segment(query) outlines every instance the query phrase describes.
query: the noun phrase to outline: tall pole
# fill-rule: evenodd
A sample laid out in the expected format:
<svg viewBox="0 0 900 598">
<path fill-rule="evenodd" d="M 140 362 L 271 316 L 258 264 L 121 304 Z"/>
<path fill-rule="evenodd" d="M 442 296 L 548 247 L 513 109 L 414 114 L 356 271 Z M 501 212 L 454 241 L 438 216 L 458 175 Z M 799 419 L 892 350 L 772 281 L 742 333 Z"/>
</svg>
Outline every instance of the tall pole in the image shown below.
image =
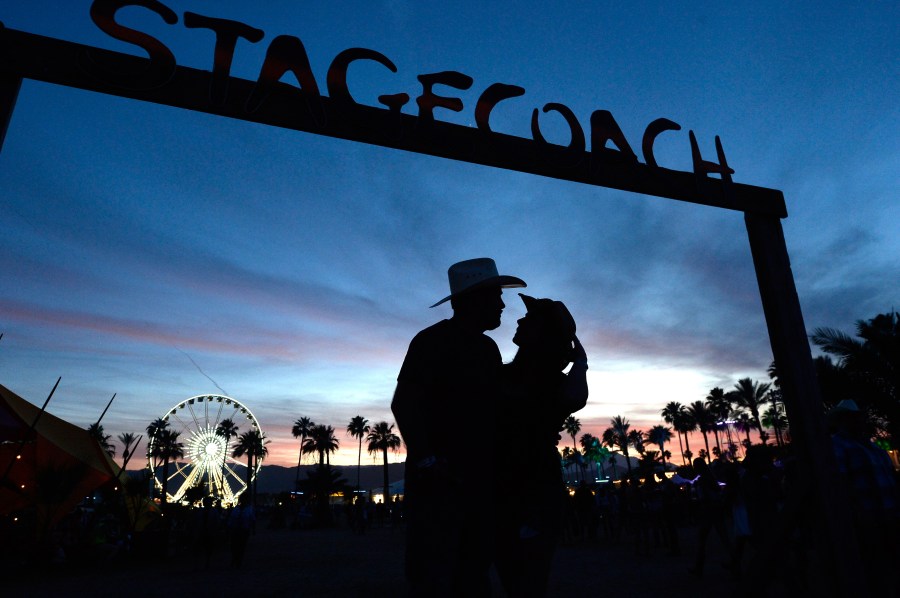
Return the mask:
<svg viewBox="0 0 900 598">
<path fill-rule="evenodd" d="M 841 498 L 842 488 L 834 483 L 836 467 L 830 439 L 825 428 L 823 404 L 780 220 L 774 216 L 745 213 L 745 221 L 770 340 L 793 438 L 792 446 L 797 456 L 801 487 L 807 490 L 815 515 L 814 532 L 819 534 L 818 543 L 824 570 L 831 578 L 825 586 L 835 596 L 865 595 L 864 580 L 856 536 Z"/>
<path fill-rule="evenodd" d="M 59 377 L 40 410 L 36 415 L 29 428 L 20 440 L 16 453 L 10 461 L 0 481 L 0 485 L 6 482 L 8 476 L 14 464 L 20 458 L 22 449 L 32 435 L 39 421 L 57 388 L 62 378 Z"/>
<path fill-rule="evenodd" d="M 100 423 L 111 405 L 116 396 L 117 393 L 114 393 L 103 411 L 97 421 L 96 420 L 95 426 L 99 426 Z"/>
</svg>

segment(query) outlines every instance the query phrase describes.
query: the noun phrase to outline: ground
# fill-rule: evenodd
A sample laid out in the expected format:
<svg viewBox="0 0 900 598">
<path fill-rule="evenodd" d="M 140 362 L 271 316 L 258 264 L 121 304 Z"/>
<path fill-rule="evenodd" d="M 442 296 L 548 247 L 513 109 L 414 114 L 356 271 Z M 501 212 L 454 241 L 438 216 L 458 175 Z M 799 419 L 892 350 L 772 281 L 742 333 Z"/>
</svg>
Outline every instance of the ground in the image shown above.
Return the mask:
<svg viewBox="0 0 900 598">
<path fill-rule="evenodd" d="M 173 547 L 168 558 L 103 564 L 95 562 L 78 567 L 64 565 L 6 572 L 3 595 L 14 596 L 173 596 L 311 597 L 324 596 L 358 597 L 406 596 L 403 569 L 404 531 L 387 528 L 370 529 L 365 535 L 354 535 L 347 527 L 313 530 L 267 529 L 263 524 L 250 539 L 246 560 L 240 569 L 229 568 L 227 547 L 221 546 L 213 552 L 208 570 L 194 549 Z M 661 548 L 651 547 L 646 555 L 636 555 L 631 538 L 626 535 L 620 543 L 584 540 L 559 546 L 549 596 L 570 598 L 614 595 L 618 598 L 653 597 L 734 596 L 744 586 L 733 580 L 721 564 L 724 560 L 721 543 L 714 535 L 709 540 L 706 576 L 699 579 L 687 574 L 695 545 L 696 529 L 682 528 L 682 556 L 666 556 Z M 768 593 L 752 592 L 755 597 L 788 595 L 777 591 Z M 497 584 L 495 596 L 504 595 Z"/>
</svg>

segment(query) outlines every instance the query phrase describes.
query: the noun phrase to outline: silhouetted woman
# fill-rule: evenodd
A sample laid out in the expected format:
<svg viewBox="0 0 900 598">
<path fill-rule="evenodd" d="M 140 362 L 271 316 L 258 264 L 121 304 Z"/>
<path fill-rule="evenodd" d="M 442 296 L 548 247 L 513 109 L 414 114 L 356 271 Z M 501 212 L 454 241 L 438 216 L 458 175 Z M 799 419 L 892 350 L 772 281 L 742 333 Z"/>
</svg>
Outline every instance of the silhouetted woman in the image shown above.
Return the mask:
<svg viewBox="0 0 900 598">
<path fill-rule="evenodd" d="M 498 474 L 504 482 L 498 509 L 497 567 L 506 592 L 512 597 L 545 595 L 554 552 L 559 534 L 566 491 L 563 481 L 557 444 L 563 422 L 572 413 L 585 406 L 588 395 L 586 380 L 587 360 L 584 350 L 575 335 L 575 321 L 563 303 L 547 299 L 538 299 L 520 294 L 528 312 L 519 321 L 513 341 L 519 348 L 513 361 L 503 367 L 504 417 L 508 422 L 510 435 L 517 440 L 509 445 L 509 452 L 500 465 Z M 570 363 L 574 364 L 567 375 L 563 371 Z"/>
</svg>

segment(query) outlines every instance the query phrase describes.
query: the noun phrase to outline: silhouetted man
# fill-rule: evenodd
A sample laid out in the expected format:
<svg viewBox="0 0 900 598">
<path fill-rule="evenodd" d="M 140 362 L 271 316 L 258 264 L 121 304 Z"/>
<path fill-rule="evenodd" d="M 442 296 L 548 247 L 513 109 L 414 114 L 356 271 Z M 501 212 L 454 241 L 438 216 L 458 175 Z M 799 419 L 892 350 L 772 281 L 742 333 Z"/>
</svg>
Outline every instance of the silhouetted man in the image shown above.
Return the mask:
<svg viewBox="0 0 900 598">
<path fill-rule="evenodd" d="M 399 375 L 392 409 L 407 448 L 405 495 L 408 532 L 406 570 L 413 596 L 480 596 L 490 594 L 489 570 L 492 557 L 492 532 L 494 437 L 497 432 L 495 406 L 499 401 L 501 356 L 495 342 L 483 333 L 498 327 L 504 306 L 501 289 L 526 287 L 522 279 L 499 275 L 494 261 L 486 257 L 455 263 L 448 271 L 451 294 L 431 307 L 450 301 L 454 315 L 418 333 L 411 343 Z"/>
</svg>

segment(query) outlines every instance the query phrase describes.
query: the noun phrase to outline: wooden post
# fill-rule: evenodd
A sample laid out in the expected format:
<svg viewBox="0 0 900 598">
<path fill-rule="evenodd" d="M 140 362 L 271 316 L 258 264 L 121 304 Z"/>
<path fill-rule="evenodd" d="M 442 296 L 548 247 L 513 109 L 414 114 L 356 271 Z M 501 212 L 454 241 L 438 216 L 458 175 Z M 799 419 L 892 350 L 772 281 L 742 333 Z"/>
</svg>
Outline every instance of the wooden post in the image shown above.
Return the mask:
<svg viewBox="0 0 900 598">
<path fill-rule="evenodd" d="M 12 114 L 15 106 L 22 81 L 22 77 L 3 73 L 5 74 L 0 74 L 0 151 L 2 151 L 2 147 Z"/>
<path fill-rule="evenodd" d="M 865 595 L 864 580 L 856 536 L 846 508 L 841 508 L 843 489 L 835 484 L 836 468 L 830 440 L 825 427 L 823 404 L 780 220 L 776 217 L 745 213 L 745 221 L 773 353 L 791 429 L 792 444 L 799 466 L 800 481 L 813 503 L 809 506 L 816 516 L 813 520 L 823 573 L 832 579 L 823 580 L 823 587 L 837 596 Z"/>
</svg>

